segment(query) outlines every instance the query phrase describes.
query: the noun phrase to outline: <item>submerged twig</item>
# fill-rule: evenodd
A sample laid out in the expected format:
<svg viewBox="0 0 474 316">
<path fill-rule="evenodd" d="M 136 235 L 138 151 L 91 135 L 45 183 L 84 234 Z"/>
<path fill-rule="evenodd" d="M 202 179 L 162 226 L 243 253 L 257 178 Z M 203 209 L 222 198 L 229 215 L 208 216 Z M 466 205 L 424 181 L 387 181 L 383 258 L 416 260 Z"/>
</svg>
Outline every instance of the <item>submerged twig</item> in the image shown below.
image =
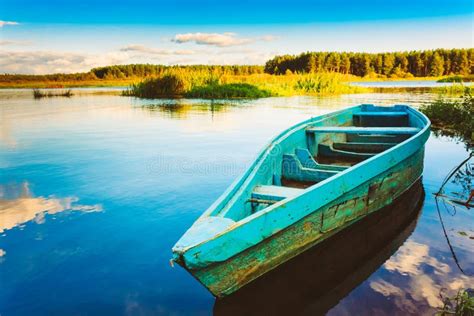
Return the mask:
<svg viewBox="0 0 474 316">
<path fill-rule="evenodd" d="M 456 205 L 454 204 L 465 206 L 469 208 L 472 198 L 473 192 L 471 191 L 469 198 L 465 201 L 454 199 L 442 193 L 445 186 L 454 175 L 474 156 L 474 152 L 471 152 L 468 158 L 462 161 L 457 167 L 453 168 L 443 181 L 442 184 L 437 193 L 435 193 L 435 200 L 437 211 L 444 234 L 449 248 L 455 262 L 460 271 L 464 274 L 467 275 L 461 266 L 453 248 L 445 227 L 444 221 L 441 213 L 438 198 L 442 198 L 446 211 L 448 208 L 446 203 L 453 207 L 454 213 L 449 215 L 455 216 L 456 212 Z"/>
<path fill-rule="evenodd" d="M 437 210 L 441 225 L 449 248 L 455 262 L 460 271 L 464 274 L 467 275 L 463 269 L 462 268 L 460 264 L 453 248 L 449 239 L 441 214 L 438 203 L 438 197 L 436 197 L 435 200 L 437 208 Z"/>
<path fill-rule="evenodd" d="M 434 195 L 440 195 L 442 192 L 442 190 L 451 177 L 468 161 L 473 157 L 474 157 L 474 152 L 471 152 L 468 158 L 467 158 L 460 163 L 457 167 L 453 168 L 453 169 L 444 180 L 440 188 L 436 194 Z"/>
</svg>

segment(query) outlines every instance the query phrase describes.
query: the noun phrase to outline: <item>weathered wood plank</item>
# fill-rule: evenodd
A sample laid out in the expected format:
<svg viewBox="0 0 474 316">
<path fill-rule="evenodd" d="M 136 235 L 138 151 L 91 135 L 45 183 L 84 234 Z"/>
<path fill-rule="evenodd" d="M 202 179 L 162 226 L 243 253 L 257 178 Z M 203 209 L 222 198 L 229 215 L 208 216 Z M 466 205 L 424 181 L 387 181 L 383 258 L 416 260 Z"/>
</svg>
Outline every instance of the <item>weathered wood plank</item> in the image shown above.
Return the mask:
<svg viewBox="0 0 474 316">
<path fill-rule="evenodd" d="M 282 176 L 288 179 L 293 180 L 309 182 L 313 182 L 314 183 L 322 181 L 332 176 L 336 175 L 340 171 L 336 170 L 316 169 L 303 167 L 303 166 L 297 156 L 292 154 L 284 154 L 282 162 Z"/>
<path fill-rule="evenodd" d="M 423 168 L 423 148 L 409 158 L 382 173 L 373 179 L 374 186 L 367 182 L 351 190 L 344 195 L 316 210 L 306 217 L 258 244 L 240 253 L 224 262 L 218 262 L 201 269 L 197 269 L 192 272 L 211 292 L 220 296 L 227 295 L 268 271 L 317 244 L 370 213 L 374 212 L 390 203 L 408 189 L 421 175 Z"/>
<path fill-rule="evenodd" d="M 386 111 L 388 112 L 383 112 L 379 111 L 381 112 L 362 112 L 354 113 L 354 116 L 360 116 L 373 117 L 378 116 L 397 117 L 407 117 L 408 115 L 408 113 L 399 111 L 394 112 L 392 111 L 393 112 Z"/>
<path fill-rule="evenodd" d="M 295 154 L 301 163 L 304 168 L 308 168 L 324 170 L 341 171 L 343 171 L 349 167 L 346 166 L 338 166 L 325 164 L 321 164 L 315 161 L 308 150 L 306 149 L 302 149 L 298 148 L 295 150 Z"/>
<path fill-rule="evenodd" d="M 338 150 L 367 153 L 378 153 L 393 147 L 397 143 L 375 143 L 353 142 L 336 142 L 332 144 L 334 149 Z"/>
<path fill-rule="evenodd" d="M 260 185 L 255 187 L 252 193 L 252 197 L 256 199 L 265 200 L 281 200 L 286 198 L 295 196 L 301 193 L 304 190 L 300 189 L 287 187 L 270 185 Z"/>
<path fill-rule="evenodd" d="M 306 129 L 306 133 L 335 133 L 358 134 L 396 134 L 417 134 L 420 130 L 419 128 L 409 127 L 366 127 L 344 126 L 319 126 L 317 127 L 310 127 Z"/>
<path fill-rule="evenodd" d="M 339 159 L 347 159 L 351 161 L 361 161 L 374 156 L 376 154 L 372 153 L 356 152 L 344 150 L 337 149 L 332 146 L 334 145 L 323 144 L 319 144 L 319 149 L 318 151 L 320 156 L 325 157 L 333 157 Z"/>
</svg>

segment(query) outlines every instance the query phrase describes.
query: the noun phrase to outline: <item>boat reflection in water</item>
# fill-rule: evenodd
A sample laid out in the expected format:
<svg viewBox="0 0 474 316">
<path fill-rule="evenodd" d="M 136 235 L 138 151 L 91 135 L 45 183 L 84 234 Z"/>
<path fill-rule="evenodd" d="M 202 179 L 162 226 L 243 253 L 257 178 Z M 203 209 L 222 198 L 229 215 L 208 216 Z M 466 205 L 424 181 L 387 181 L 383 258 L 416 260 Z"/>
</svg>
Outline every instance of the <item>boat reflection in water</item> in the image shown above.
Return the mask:
<svg viewBox="0 0 474 316">
<path fill-rule="evenodd" d="M 258 279 L 231 295 L 222 299 L 217 299 L 214 308 L 214 315 L 317 315 L 324 314 L 381 266 L 404 242 L 412 232 L 415 227 L 424 199 L 424 192 L 420 179 L 406 192 L 390 205 L 370 215 Z"/>
</svg>

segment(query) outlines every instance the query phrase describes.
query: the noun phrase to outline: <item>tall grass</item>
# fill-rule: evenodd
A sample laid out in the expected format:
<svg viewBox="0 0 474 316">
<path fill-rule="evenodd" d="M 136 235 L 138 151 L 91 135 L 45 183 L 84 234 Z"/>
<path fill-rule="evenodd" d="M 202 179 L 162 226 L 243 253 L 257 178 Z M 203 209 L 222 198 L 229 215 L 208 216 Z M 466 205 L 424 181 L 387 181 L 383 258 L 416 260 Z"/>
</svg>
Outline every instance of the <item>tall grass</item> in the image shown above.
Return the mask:
<svg viewBox="0 0 474 316">
<path fill-rule="evenodd" d="M 159 76 L 148 78 L 138 83 L 130 85 L 129 89 L 124 91 L 124 95 L 134 96 L 144 98 L 167 98 L 182 97 L 192 90 L 197 87 L 209 85 L 216 85 L 219 81 L 219 77 L 210 72 L 204 71 L 188 71 L 179 69 L 174 71 L 168 71 Z"/>
<path fill-rule="evenodd" d="M 474 82 L 474 75 L 468 75 L 464 76 L 460 75 L 452 75 L 454 76 L 450 76 L 437 80 L 437 82 L 454 82 L 458 83 L 465 82 Z"/>
<path fill-rule="evenodd" d="M 261 74 L 241 75 L 220 75 L 205 71 L 178 71 L 169 72 L 157 77 L 146 79 L 139 83 L 131 85 L 124 93 L 124 95 L 146 98 L 169 98 L 182 97 L 205 98 L 257 98 L 273 96 L 306 95 L 321 95 L 362 92 L 368 90 L 363 88 L 350 86 L 344 83 L 346 76 L 335 73 L 278 75 Z"/>
<path fill-rule="evenodd" d="M 269 91 L 247 83 L 231 83 L 227 84 L 210 84 L 208 85 L 195 87 L 185 95 L 188 97 L 193 98 L 216 99 L 241 98 L 256 98 L 269 97 L 273 94 Z"/>
<path fill-rule="evenodd" d="M 58 90 L 46 91 L 42 91 L 39 89 L 33 89 L 33 96 L 36 100 L 37 99 L 48 97 L 69 97 L 73 96 L 72 90 L 68 89 L 69 90 L 62 90 L 56 91 Z"/>
<path fill-rule="evenodd" d="M 460 137 L 469 143 L 474 143 L 474 98 L 471 94 L 470 89 L 466 89 L 465 93 L 462 97 L 454 99 L 446 99 L 441 97 L 429 104 L 422 107 L 421 111 L 427 115 L 433 123 L 433 127 L 451 135 Z"/>
<path fill-rule="evenodd" d="M 460 96 L 466 93 L 466 92 L 471 93 L 472 93 L 473 87 L 471 86 L 467 86 L 462 83 L 454 83 L 453 85 L 438 87 L 433 88 L 432 91 L 440 95 Z"/>
<path fill-rule="evenodd" d="M 464 316 L 474 316 L 474 289 L 460 289 L 455 296 L 451 297 L 443 297 L 443 304 L 442 308 L 437 311 L 436 315 L 439 316 L 455 315 Z"/>
<path fill-rule="evenodd" d="M 295 87 L 294 87 L 296 91 L 301 91 L 312 94 L 332 94 L 349 93 L 359 91 L 341 82 L 341 76 L 339 76 L 335 73 L 328 73 L 326 74 L 317 74 L 313 75 L 301 76 L 296 79 Z"/>
</svg>

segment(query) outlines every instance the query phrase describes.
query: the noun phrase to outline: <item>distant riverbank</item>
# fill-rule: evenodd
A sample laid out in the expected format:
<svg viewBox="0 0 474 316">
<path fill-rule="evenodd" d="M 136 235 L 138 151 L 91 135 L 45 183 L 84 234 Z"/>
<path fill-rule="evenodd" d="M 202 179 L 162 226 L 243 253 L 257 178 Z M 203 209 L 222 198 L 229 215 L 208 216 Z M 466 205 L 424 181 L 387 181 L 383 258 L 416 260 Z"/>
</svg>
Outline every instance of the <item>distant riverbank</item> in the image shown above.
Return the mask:
<svg viewBox="0 0 474 316">
<path fill-rule="evenodd" d="M 23 79 L 13 80 L 8 80 L 2 79 L 0 74 L 0 89 L 23 88 L 39 89 L 62 88 L 75 88 L 98 87 L 126 87 L 141 80 L 140 78 L 112 79 L 101 79 L 79 80 L 57 80 L 59 81 L 45 80 L 40 78 L 36 79 L 27 80 Z"/>
<path fill-rule="evenodd" d="M 361 77 L 338 72 L 296 73 L 289 72 L 283 75 L 264 73 L 260 66 L 191 66 L 161 67 L 149 65 L 140 70 L 140 65 L 133 65 L 126 77 L 122 71 L 127 71 L 128 66 L 115 66 L 93 69 L 88 73 L 40 75 L 0 75 L 0 88 L 30 88 L 36 90 L 34 97 L 57 97 L 64 96 L 64 92 L 51 92 L 44 89 L 64 89 L 94 87 L 123 87 L 122 95 L 143 98 L 192 98 L 211 99 L 256 98 L 307 95 L 335 95 L 374 92 L 389 93 L 406 91 L 429 90 L 436 93 L 455 95 L 462 94 L 467 86 L 472 84 L 468 81 L 472 76 L 419 77 L 401 78 L 385 78 L 381 75 Z M 73 96 L 70 92 L 66 96 Z"/>
<path fill-rule="evenodd" d="M 462 95 L 466 89 L 471 92 L 473 85 L 468 83 L 440 84 L 433 80 L 420 81 L 416 80 L 392 81 L 371 81 L 341 82 L 330 76 L 269 76 L 266 80 L 253 78 L 250 83 L 208 82 L 204 84 L 186 87 L 187 86 L 176 82 L 176 78 L 166 79 L 168 82 L 153 79 L 140 83 L 124 86 L 110 81 L 110 86 L 94 85 L 84 87 L 50 88 L 36 88 L 20 87 L 0 89 L 13 95 L 19 92 L 23 93 L 29 91 L 32 97 L 73 97 L 94 94 L 119 95 L 153 99 L 174 99 L 178 98 L 197 99 L 232 99 L 239 98 L 250 99 L 279 96 L 332 95 L 367 93 L 433 93 L 442 96 L 456 97 Z"/>
<path fill-rule="evenodd" d="M 17 78 L 10 78 L 6 76 L 15 76 L 13 75 L 0 75 L 0 89 L 11 88 L 74 88 L 97 87 L 127 87 L 140 82 L 148 77 L 136 77 L 117 79 L 102 79 L 98 78 L 94 79 L 78 80 L 50 80 L 42 78 L 44 76 L 29 76 L 28 80 L 20 76 Z M 416 86 L 423 87 L 448 86 L 458 82 L 443 81 L 450 76 L 440 77 L 424 77 L 402 78 L 383 78 L 361 77 L 347 75 L 341 77 L 344 82 L 348 82 L 354 85 L 365 87 L 398 87 L 406 85 L 412 87 Z M 277 77 L 293 76 L 291 75 L 272 75 L 268 78 Z"/>
</svg>

